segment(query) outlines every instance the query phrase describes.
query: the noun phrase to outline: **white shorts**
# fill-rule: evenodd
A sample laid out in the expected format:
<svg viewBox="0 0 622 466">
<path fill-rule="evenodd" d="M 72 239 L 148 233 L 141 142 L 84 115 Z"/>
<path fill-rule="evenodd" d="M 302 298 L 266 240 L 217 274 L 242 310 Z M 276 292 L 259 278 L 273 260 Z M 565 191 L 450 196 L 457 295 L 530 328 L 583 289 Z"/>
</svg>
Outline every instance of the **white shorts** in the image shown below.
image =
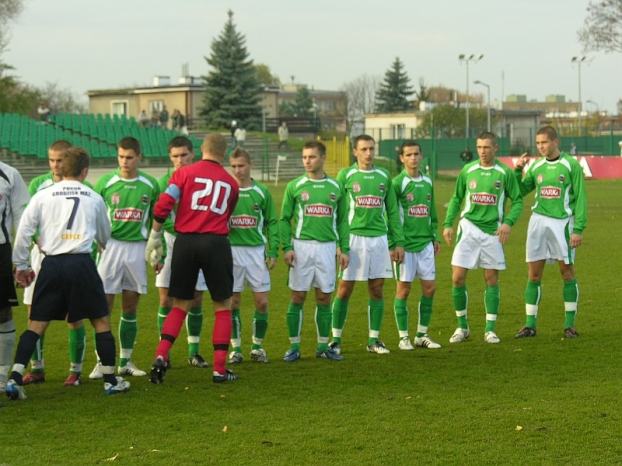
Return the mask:
<svg viewBox="0 0 622 466">
<path fill-rule="evenodd" d="M 542 215 L 537 213 L 533 213 L 530 219 L 528 227 L 526 246 L 526 262 L 533 262 L 541 260 L 545 260 L 549 263 L 554 263 L 558 261 L 562 261 L 566 264 L 574 264 L 575 254 L 576 250 L 570 247 L 570 239 L 574 225 L 574 218 L 558 219 Z"/>
<path fill-rule="evenodd" d="M 147 294 L 147 276 L 145 256 L 146 241 L 133 242 L 116 240 L 111 238 L 99 258 L 97 269 L 104 286 L 105 293 L 112 295 L 118 294 L 125 290 L 133 291 L 143 294 Z"/>
<path fill-rule="evenodd" d="M 169 288 L 170 282 L 172 257 L 174 244 L 176 237 L 170 233 L 164 232 L 164 237 L 166 242 L 167 254 L 163 267 L 156 277 L 155 285 L 159 288 Z M 197 291 L 207 291 L 207 286 L 204 278 L 203 273 L 200 269 L 195 289 Z"/>
<path fill-rule="evenodd" d="M 376 237 L 367 237 L 350 234 L 350 241 L 349 264 L 346 270 L 342 271 L 340 278 L 346 281 L 366 281 L 370 279 L 383 278 L 393 278 L 393 273 L 388 245 L 387 235 Z"/>
<path fill-rule="evenodd" d="M 234 281 L 233 292 L 240 292 L 244 291 L 245 280 L 253 292 L 266 292 L 270 290 L 270 274 L 265 261 L 265 245 L 258 246 L 232 246 L 233 268 Z"/>
<path fill-rule="evenodd" d="M 34 244 L 31 250 L 30 255 L 31 267 L 35 274 L 35 278 L 34 279 L 29 286 L 24 289 L 23 304 L 28 305 L 32 305 L 34 290 L 38 275 L 41 268 L 42 262 L 45 257 L 45 255 L 40 251 L 38 245 Z"/>
<path fill-rule="evenodd" d="M 289 270 L 288 286 L 294 291 L 310 291 L 312 287 L 318 288 L 324 293 L 331 293 L 335 290 L 336 278 L 336 242 L 320 242 L 312 240 L 297 240 L 293 239 L 293 246 L 297 260 L 294 267 Z"/>
<path fill-rule="evenodd" d="M 467 269 L 476 269 L 480 267 L 485 269 L 502 270 L 506 269 L 505 257 L 502 244 L 499 241 L 498 236 L 490 235 L 484 232 L 467 219 L 463 218 L 459 223 L 457 237 L 457 242 L 453 253 L 451 265 L 461 267 Z"/>
<path fill-rule="evenodd" d="M 429 243 L 424 249 L 418 252 L 405 252 L 404 260 L 401 265 L 394 264 L 395 277 L 397 281 L 406 282 L 412 282 L 415 278 L 432 281 L 435 280 L 435 269 L 434 250 L 433 243 Z"/>
</svg>

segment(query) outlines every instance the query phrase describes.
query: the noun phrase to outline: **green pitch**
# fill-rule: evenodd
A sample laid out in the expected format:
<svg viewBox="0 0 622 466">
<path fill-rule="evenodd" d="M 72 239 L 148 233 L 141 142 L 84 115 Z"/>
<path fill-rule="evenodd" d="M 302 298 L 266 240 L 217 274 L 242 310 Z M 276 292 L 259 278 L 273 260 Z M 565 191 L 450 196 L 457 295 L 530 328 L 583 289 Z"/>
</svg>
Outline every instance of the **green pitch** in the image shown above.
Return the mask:
<svg viewBox="0 0 622 466">
<path fill-rule="evenodd" d="M 246 361 L 234 369 L 242 378 L 236 382 L 216 386 L 211 380 L 211 371 L 189 367 L 184 330 L 172 351 L 173 368 L 168 372 L 163 386 L 150 385 L 147 378 L 130 378 L 131 392 L 111 397 L 104 397 L 102 383 L 87 380 L 95 361 L 90 328 L 82 387 L 62 387 L 68 371 L 67 332 L 63 323 L 53 323 L 46 340 L 46 384 L 25 388 L 29 399 L 21 402 L 4 401 L 6 407 L 0 410 L 0 464 L 130 464 L 135 465 L 244 464 L 614 464 L 622 458 L 620 397 L 621 291 L 619 265 L 622 254 L 622 180 L 588 181 L 589 220 L 576 265 L 580 296 L 576 326 L 581 338 L 563 340 L 564 317 L 561 280 L 557 265 L 546 267 L 536 338 L 515 341 L 514 335 L 524 323 L 524 294 L 527 272 L 523 251 L 531 197 L 526 198 L 525 212 L 512 231 L 506 250 L 508 270 L 500 274 L 501 305 L 497 331 L 502 343 L 493 346 L 484 342 L 483 271 L 471 271 L 468 280 L 471 339 L 454 346 L 447 341 L 457 326 L 451 298 L 451 249 L 444 244 L 437 260 L 437 290 L 429 333 L 443 348 L 400 352 L 392 307 L 395 284 L 388 280 L 385 289 L 386 312 L 381 337 L 393 353 L 383 356 L 367 353 L 367 297 L 365 284 L 357 284 L 343 336 L 343 362 L 315 359 L 314 306 L 310 299 L 305 307 L 302 340 L 302 360 L 291 364 L 280 361 L 288 345 L 285 317 L 289 294 L 282 255 L 272 277 L 270 325 L 264 345 L 271 363 L 266 366 L 249 362 L 252 303 L 250 293 L 243 296 L 243 344 Z M 133 361 L 148 372 L 158 340 L 156 327 L 157 291 L 150 285 L 150 294 L 142 298 L 139 309 L 139 332 Z M 441 221 L 453 188 L 453 181 L 439 181 L 436 186 L 437 204 Z M 201 353 L 211 362 L 212 311 L 207 303 Z M 412 330 L 416 327 L 416 306 L 420 285 L 415 285 L 409 303 Z M 18 335 L 26 328 L 25 307 L 15 308 Z M 273 191 L 278 207 L 284 190 L 283 185 Z M 119 296 L 113 318 L 115 333 L 119 317 Z"/>
</svg>

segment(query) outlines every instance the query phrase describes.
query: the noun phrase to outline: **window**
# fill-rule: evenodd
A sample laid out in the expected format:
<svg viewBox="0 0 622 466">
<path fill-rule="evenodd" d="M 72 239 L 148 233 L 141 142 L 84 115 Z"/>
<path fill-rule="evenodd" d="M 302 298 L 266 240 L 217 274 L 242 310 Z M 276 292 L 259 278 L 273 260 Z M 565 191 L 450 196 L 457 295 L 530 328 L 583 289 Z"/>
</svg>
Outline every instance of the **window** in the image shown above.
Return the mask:
<svg viewBox="0 0 622 466">
<path fill-rule="evenodd" d="M 121 115 L 128 116 L 128 101 L 111 101 L 111 114 L 114 115 Z"/>
<path fill-rule="evenodd" d="M 404 139 L 405 135 L 405 125 L 403 124 L 398 124 L 394 125 L 391 125 L 391 133 L 392 139 Z"/>
<path fill-rule="evenodd" d="M 160 113 L 163 109 L 164 105 L 164 101 L 162 100 L 151 100 L 153 101 L 149 101 L 149 113 L 151 113 L 155 110 L 159 111 Z"/>
</svg>

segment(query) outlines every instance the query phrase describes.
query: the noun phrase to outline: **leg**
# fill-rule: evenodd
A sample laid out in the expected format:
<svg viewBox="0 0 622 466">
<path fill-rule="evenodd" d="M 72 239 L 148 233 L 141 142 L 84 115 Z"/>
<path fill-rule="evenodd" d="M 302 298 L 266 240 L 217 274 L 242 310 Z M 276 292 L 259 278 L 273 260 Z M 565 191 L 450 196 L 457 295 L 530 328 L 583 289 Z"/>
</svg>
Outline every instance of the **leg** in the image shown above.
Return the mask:
<svg viewBox="0 0 622 466">
<path fill-rule="evenodd" d="M 69 341 L 70 370 L 70 374 L 68 378 L 64 383 L 65 386 L 77 386 L 81 383 L 80 378 L 86 345 L 86 330 L 82 320 L 72 323 L 68 323 Z"/>
<path fill-rule="evenodd" d="M 400 349 L 408 349 L 406 350 L 414 349 L 410 343 L 409 338 L 409 333 L 408 320 L 409 314 L 407 304 L 407 300 L 411 290 L 411 282 L 397 281 L 396 288 L 396 296 L 394 302 L 394 312 L 400 340 Z"/>
<path fill-rule="evenodd" d="M 44 345 L 45 335 L 44 333 L 39 339 L 30 358 L 31 370 L 23 379 L 24 385 L 40 383 L 45 381 Z M 28 304 L 28 316 L 30 317 L 32 306 Z"/>
<path fill-rule="evenodd" d="M 306 299 L 307 291 L 296 291 L 292 290 L 290 304 L 287 313 L 287 324 L 290 343 L 290 349 L 286 354 L 284 360 L 288 362 L 292 362 L 300 358 L 300 336 L 302 324 L 302 311 L 304 303 Z"/>
<path fill-rule="evenodd" d="M 332 293 L 323 293 L 320 288 L 315 288 L 316 306 L 315 318 L 318 342 L 317 346 L 316 357 L 326 359 L 338 361 L 343 360 L 343 357 L 339 355 L 333 350 L 329 348 L 328 342 L 330 336 L 332 315 L 330 304 Z"/>
<path fill-rule="evenodd" d="M 23 390 L 17 389 L 18 393 L 13 397 L 10 390 L 11 380 L 15 382 L 18 386 L 22 386 L 24 371 L 39 339 L 49 325 L 49 322 L 35 321 L 30 321 L 29 328 L 21 336 L 17 348 L 15 356 L 14 363 L 7 388 L 7 394 L 14 399 L 26 397 L 22 396 Z"/>
<path fill-rule="evenodd" d="M 203 296 L 203 292 L 195 290 L 192 304 L 186 320 L 188 346 L 189 364 L 198 367 L 206 368 L 210 366 L 204 361 L 200 361 L 203 359 L 200 355 L 199 348 L 200 339 L 203 323 L 203 311 L 202 306 Z"/>
<path fill-rule="evenodd" d="M 255 308 L 253 319 L 251 355 L 252 360 L 264 363 L 268 361 L 265 352 L 262 348 L 262 344 L 268 329 L 268 292 L 253 292 Z"/>
<path fill-rule="evenodd" d="M 8 373 L 10 368 L 16 337 L 16 330 L 11 307 L 9 306 L 0 309 L 0 389 L 2 391 L 8 380 Z"/>
<path fill-rule="evenodd" d="M 495 333 L 496 322 L 498 314 L 500 299 L 498 280 L 498 270 L 490 269 L 484 269 L 484 276 L 486 285 L 485 298 L 486 317 L 485 340 L 489 343 L 499 343 L 499 340 Z"/>
<path fill-rule="evenodd" d="M 243 358 L 242 354 L 241 341 L 242 322 L 240 314 L 241 296 L 241 292 L 233 292 L 231 300 L 232 329 L 231 340 L 232 351 L 229 362 L 233 364 L 242 362 Z"/>
<path fill-rule="evenodd" d="M 212 340 L 214 351 L 214 382 L 223 382 L 229 380 L 234 380 L 238 378 L 228 371 L 225 366 L 229 345 L 229 341 L 231 333 L 231 299 L 226 300 L 213 302 L 215 315 L 214 330 L 213 328 Z"/>
<path fill-rule="evenodd" d="M 467 316 L 468 302 L 468 296 L 466 286 L 466 281 L 468 269 L 454 265 L 452 268 L 452 283 L 453 281 L 452 295 L 454 303 L 455 312 L 458 320 L 458 328 L 454 333 L 450 339 L 450 343 L 458 343 L 469 337 L 470 333 Z"/>
<path fill-rule="evenodd" d="M 339 346 L 341 343 L 341 337 L 347 316 L 348 312 L 348 301 L 354 289 L 355 281 L 340 280 L 338 286 L 337 295 L 333 302 L 332 331 L 333 341 L 332 339 L 331 348 L 334 344 Z"/>
<path fill-rule="evenodd" d="M 368 348 L 374 345 L 378 342 L 384 313 L 384 303 L 383 294 L 384 278 L 368 279 L 368 290 L 369 294 L 368 309 L 368 323 L 369 327 Z"/>
<path fill-rule="evenodd" d="M 128 374 L 126 375 L 143 376 L 147 373 L 137 369 L 131 361 L 131 357 L 134 347 L 138 328 L 137 323 L 137 311 L 140 295 L 138 292 L 130 290 L 122 290 L 122 311 L 119 326 L 120 347 L 119 372 L 121 375 Z"/>
<path fill-rule="evenodd" d="M 106 394 L 114 394 L 123 392 L 129 390 L 130 383 L 125 381 L 120 377 L 115 377 L 114 373 L 116 360 L 116 346 L 114 338 L 111 331 L 109 316 L 90 319 L 92 326 L 93 324 L 99 354 L 101 359 L 101 371 L 103 375 L 104 382 L 104 390 Z"/>
<path fill-rule="evenodd" d="M 566 338 L 576 338 L 578 335 L 574 327 L 574 323 L 576 315 L 579 295 L 579 291 L 575 275 L 573 264 L 566 264 L 562 261 L 559 262 L 560 270 L 564 282 L 563 287 L 563 295 L 565 310 L 565 318 L 564 331 Z"/>
</svg>

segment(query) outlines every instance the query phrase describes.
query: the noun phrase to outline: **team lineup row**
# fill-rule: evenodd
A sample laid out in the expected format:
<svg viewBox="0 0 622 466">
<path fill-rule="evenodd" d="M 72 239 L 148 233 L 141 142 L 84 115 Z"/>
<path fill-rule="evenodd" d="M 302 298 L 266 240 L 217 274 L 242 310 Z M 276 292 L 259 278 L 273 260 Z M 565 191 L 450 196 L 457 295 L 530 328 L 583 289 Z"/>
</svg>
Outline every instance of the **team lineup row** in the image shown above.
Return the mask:
<svg viewBox="0 0 622 466">
<path fill-rule="evenodd" d="M 157 182 L 137 169 L 141 158 L 139 142 L 126 137 L 119 144 L 119 169 L 99 180 L 94 190 L 103 197 L 111 238 L 99 256 L 98 267 L 110 312 L 115 294 L 122 293 L 119 375 L 147 375 L 130 361 L 136 334 L 136 311 L 140 294 L 146 293 L 146 258 L 156 271 L 160 298 L 158 321 L 162 335 L 149 380 L 161 384 L 169 362 L 168 353 L 185 318 L 189 326 L 189 365 L 209 367 L 198 351 L 202 293 L 209 288 L 216 315 L 213 335 L 215 383 L 238 378 L 224 366 L 227 359 L 230 364 L 242 362 L 240 296 L 247 282 L 253 294 L 255 306 L 251 352 L 253 361 L 269 362 L 261 344 L 268 328 L 269 271 L 275 266 L 279 245 L 290 268 L 288 284 L 292 291 L 287 317 L 290 346 L 283 360 L 292 362 L 300 358 L 301 311 L 308 291 L 316 290 L 317 357 L 341 361 L 341 336 L 348 311 L 348 302 L 357 280 L 369 283 L 369 353 L 389 354 L 379 337 L 384 311 L 383 280 L 396 277 L 397 285 L 394 307 L 402 350 L 414 350 L 409 334 L 407 301 L 413 279 L 420 278 L 422 288 L 414 346 L 440 348 L 427 334 L 435 290 L 435 255 L 441 250 L 432 180 L 419 171 L 423 155 L 417 141 L 406 141 L 400 148 L 404 171 L 392 180 L 387 171 L 374 165 L 375 141 L 365 134 L 354 139 L 355 164 L 341 171 L 335 180 L 324 174 L 325 147 L 315 140 L 306 144 L 301 155 L 306 174 L 287 184 L 279 220 L 269 189 L 250 178 L 252 163 L 249 153 L 238 147 L 229 157 L 233 178 L 222 168 L 226 143 L 214 133 L 202 145 L 203 162 L 191 164 L 194 153 L 190 141 L 180 136 L 172 140 L 168 150 L 175 170 Z M 482 132 L 477 141 L 479 160 L 466 165 L 459 175 L 444 223 L 443 238 L 451 245 L 455 217 L 461 215 L 452 262 L 453 297 L 458 325 L 449 342 L 457 344 L 470 336 L 467 314 L 466 276 L 469 269 L 484 268 L 486 317 L 485 342 L 498 343 L 495 326 L 499 305 L 498 271 L 505 269 L 503 245 L 522 210 L 522 197 L 534 189 L 536 198 L 528 228 L 527 255 L 529 274 L 526 292 L 526 324 L 515 337 L 535 337 L 541 278 L 546 260 L 558 261 L 564 282 L 565 336 L 577 337 L 574 325 L 578 295 L 573 265 L 575 248 L 581 244 L 587 209 L 582 170 L 574 159 L 559 151 L 556 130 L 546 126 L 539 131 L 535 142 L 543 157 L 531 165 L 522 178 L 527 156 L 523 154 L 514 172 L 496 160 L 496 136 Z M 57 191 L 66 148 L 50 147 L 51 173 L 31 182 L 30 194 L 52 187 L 66 199 L 79 199 L 74 188 Z M 78 318 L 69 320 L 70 340 L 76 348 L 67 385 L 79 385 L 84 341 L 84 327 Z M 14 366 L 16 392 L 21 396 L 23 384 L 43 381 L 42 337 L 35 342 L 31 372 L 23 378 L 24 364 Z M 33 269 L 38 269 L 37 250 L 49 257 L 61 251 L 42 227 L 31 257 Z M 47 300 L 34 284 L 27 288 L 24 300 L 27 305 Z M 99 361 L 90 378 L 110 378 L 110 365 Z M 67 225 L 59 243 L 88 235 Z M 20 257 L 16 242 L 15 261 L 18 272 L 26 273 L 27 259 Z M 338 286 L 335 257 L 340 268 Z M 331 306 L 332 293 L 337 288 L 337 294 Z M 506 214 L 508 198 L 512 205 Z"/>
</svg>

